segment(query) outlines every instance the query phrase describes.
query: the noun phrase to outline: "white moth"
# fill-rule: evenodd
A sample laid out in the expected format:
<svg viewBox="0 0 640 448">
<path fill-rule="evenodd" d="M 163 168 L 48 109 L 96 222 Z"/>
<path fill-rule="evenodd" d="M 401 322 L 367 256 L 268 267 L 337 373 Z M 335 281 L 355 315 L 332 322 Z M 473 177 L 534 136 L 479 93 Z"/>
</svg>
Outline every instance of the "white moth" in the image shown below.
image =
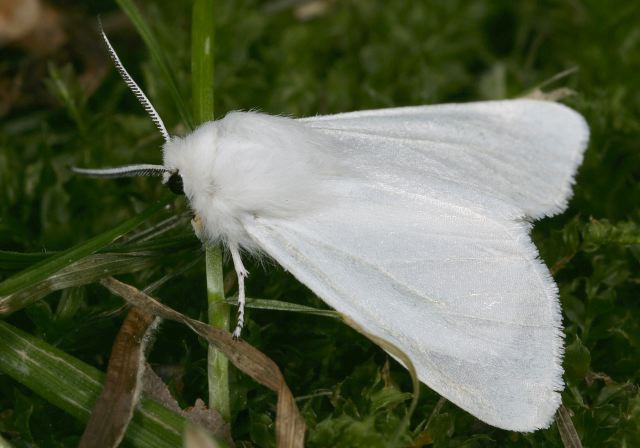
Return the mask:
<svg viewBox="0 0 640 448">
<path fill-rule="evenodd" d="M 582 116 L 563 105 L 529 99 L 397 108 L 294 119 L 249 112 L 235 112 L 218 121 L 207 122 L 185 137 L 170 137 L 152 105 L 125 70 L 103 32 L 104 39 L 120 73 L 147 110 L 165 138 L 164 164 L 75 170 L 92 176 L 160 175 L 173 191 L 184 192 L 196 216 L 194 227 L 203 242 L 225 244 L 232 256 L 239 280 L 239 320 L 234 336 L 239 336 L 243 321 L 245 272 L 239 251 L 263 252 L 281 264 L 331 306 L 348 317 L 367 332 L 398 347 L 412 360 L 420 380 L 449 400 L 491 425 L 515 431 L 531 431 L 549 426 L 561 401 L 563 338 L 558 289 L 529 236 L 532 220 L 561 213 L 566 207 L 575 173 L 588 141 L 589 130 Z"/>
</svg>

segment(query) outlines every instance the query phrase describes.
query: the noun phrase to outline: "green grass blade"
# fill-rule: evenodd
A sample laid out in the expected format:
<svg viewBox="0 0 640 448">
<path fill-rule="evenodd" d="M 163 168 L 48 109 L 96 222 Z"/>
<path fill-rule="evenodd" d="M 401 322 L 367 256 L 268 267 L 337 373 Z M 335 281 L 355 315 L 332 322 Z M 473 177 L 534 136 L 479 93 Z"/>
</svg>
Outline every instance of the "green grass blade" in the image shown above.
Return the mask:
<svg viewBox="0 0 640 448">
<path fill-rule="evenodd" d="M 4 438 L 0 435 L 0 448 L 13 448 L 13 445 L 12 445 Z"/>
<path fill-rule="evenodd" d="M 155 241 L 151 241 L 120 246 L 111 246 L 107 248 L 114 252 L 103 252 L 90 255 L 79 260 L 67 266 L 41 281 L 32 283 L 16 292 L 3 297 L 0 301 L 0 314 L 10 314 L 31 304 L 55 291 L 76 287 L 96 282 L 105 277 L 114 275 L 137 272 L 180 257 L 187 253 L 192 253 L 199 249 L 194 245 L 195 239 L 191 236 L 187 238 L 183 237 L 166 238 Z M 199 259 L 199 253 L 195 253 L 195 260 Z"/>
<path fill-rule="evenodd" d="M 174 236 L 141 241 L 130 241 L 109 245 L 97 252 L 100 253 L 142 254 L 171 249 L 190 248 L 200 247 L 200 243 L 192 233 L 188 235 Z M 41 252 L 22 252 L 6 251 L 0 250 L 0 272 L 15 271 L 25 269 L 53 256 L 59 253 L 59 251 L 54 251 L 45 253 Z"/>
<path fill-rule="evenodd" d="M 207 247 L 206 254 L 206 269 L 208 312 L 208 320 L 211 326 L 228 331 L 230 326 L 229 306 L 225 303 L 224 292 L 222 253 L 220 247 Z M 208 350 L 208 359 L 207 363 L 209 395 L 209 407 L 215 409 L 229 422 L 230 416 L 230 396 L 228 372 L 229 367 L 227 358 L 215 348 L 210 346 Z"/>
<path fill-rule="evenodd" d="M 336 311 L 316 308 L 284 301 L 273 300 L 253 298 L 246 298 L 246 308 L 279 311 L 292 312 L 304 314 L 321 316 L 325 317 L 340 318 L 340 314 Z M 228 304 L 235 306 L 237 306 L 237 297 L 230 297 L 224 300 Z"/>
<path fill-rule="evenodd" d="M 192 98 L 194 115 L 197 123 L 203 123 L 214 119 L 214 0 L 194 0 L 192 14 L 192 45 L 191 49 L 192 89 Z M 221 247 L 207 247 L 206 260 L 208 307 L 208 319 L 211 325 L 217 328 L 228 330 L 230 324 L 229 307 L 224 301 L 223 267 Z M 219 412 L 226 421 L 230 421 L 230 396 L 228 372 L 228 361 L 224 355 L 214 348 L 210 346 L 208 356 L 208 366 L 209 406 Z"/>
<path fill-rule="evenodd" d="M 109 253 L 105 254 L 94 254 L 86 257 L 62 269 L 51 276 L 30 285 L 4 297 L 0 301 L 0 315 L 7 315 L 15 312 L 43 298 L 52 292 L 93 283 L 107 276 L 137 272 L 149 268 L 157 263 L 156 257 L 115 254 Z"/>
<path fill-rule="evenodd" d="M 170 202 L 170 198 L 156 203 L 137 215 L 112 229 L 105 232 L 89 240 L 40 262 L 27 269 L 16 274 L 0 283 L 0 314 L 2 313 L 3 303 L 5 297 L 44 280 L 53 274 L 81 259 L 100 250 L 121 236 L 144 222 Z"/>
<path fill-rule="evenodd" d="M 14 271 L 24 269 L 52 256 L 56 252 L 40 253 L 25 253 L 10 251 L 6 251 L 0 250 L 0 271 Z"/>
<path fill-rule="evenodd" d="M 161 71 L 162 75 L 180 115 L 188 128 L 193 129 L 193 121 L 191 113 L 178 89 L 176 78 L 171 69 L 166 56 L 143 16 L 133 1 L 129 0 L 116 0 L 118 5 L 129 18 L 144 41 L 150 53 L 152 58 Z"/>
<path fill-rule="evenodd" d="M 104 374 L 96 369 L 51 346 L 43 341 L 4 322 L 0 322 L 0 370 L 17 381 L 82 422 L 87 422 L 94 403 L 101 391 Z M 184 418 L 149 399 L 142 399 L 124 438 L 133 446 L 143 448 L 173 448 L 181 445 L 181 436 L 184 425 Z"/>
<path fill-rule="evenodd" d="M 193 112 L 197 123 L 203 123 L 214 119 L 214 29 L 214 0 L 196 0 L 193 5 L 192 20 L 192 56 L 191 60 Z"/>
</svg>

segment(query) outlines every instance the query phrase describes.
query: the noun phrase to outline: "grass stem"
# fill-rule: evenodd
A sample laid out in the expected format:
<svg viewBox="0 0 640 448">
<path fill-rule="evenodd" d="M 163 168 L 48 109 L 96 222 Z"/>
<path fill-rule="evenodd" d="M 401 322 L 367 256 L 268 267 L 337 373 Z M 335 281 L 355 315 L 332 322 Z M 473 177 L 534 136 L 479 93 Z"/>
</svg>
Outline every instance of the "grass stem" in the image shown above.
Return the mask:
<svg viewBox="0 0 640 448">
<path fill-rule="evenodd" d="M 213 88 L 214 72 L 214 0 L 194 0 L 192 15 L 192 81 L 193 113 L 196 124 L 203 123 L 214 119 L 214 92 Z M 206 248 L 206 273 L 208 300 L 208 320 L 213 327 L 229 330 L 229 306 L 224 302 L 223 269 L 222 254 L 221 247 L 211 247 Z M 210 408 L 217 410 L 226 421 L 230 420 L 230 398 L 228 372 L 228 360 L 224 355 L 214 348 L 210 346 L 208 356 L 208 372 L 209 402 Z"/>
</svg>

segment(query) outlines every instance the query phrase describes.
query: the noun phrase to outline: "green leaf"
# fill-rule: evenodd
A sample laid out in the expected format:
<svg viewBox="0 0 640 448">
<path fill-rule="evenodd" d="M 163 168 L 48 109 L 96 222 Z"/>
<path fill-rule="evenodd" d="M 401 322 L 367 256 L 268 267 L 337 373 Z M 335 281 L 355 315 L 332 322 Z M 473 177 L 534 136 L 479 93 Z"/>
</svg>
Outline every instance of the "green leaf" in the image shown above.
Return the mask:
<svg viewBox="0 0 640 448">
<path fill-rule="evenodd" d="M 12 271 L 24 269 L 50 257 L 55 254 L 55 252 L 39 253 L 26 253 L 0 250 L 0 271 Z"/>
<path fill-rule="evenodd" d="M 0 370 L 36 393 L 82 422 L 87 422 L 94 403 L 101 391 L 104 374 L 96 369 L 49 345 L 39 339 L 12 326 L 5 322 L 0 322 Z M 173 448 L 179 446 L 185 419 L 151 400 L 142 399 L 124 438 L 133 446 L 143 448 Z"/>
<path fill-rule="evenodd" d="M 601 220 L 592 219 L 583 229 L 583 237 L 584 241 L 583 245 L 585 252 L 592 252 L 598 249 L 602 245 L 606 244 L 635 245 L 640 244 L 640 226 L 634 222 L 630 221 L 624 221 L 614 224 L 605 219 Z"/>
<path fill-rule="evenodd" d="M 407 400 L 410 400 L 413 396 L 411 393 L 403 392 L 395 387 L 385 387 L 371 394 L 371 405 L 373 410 L 377 410 L 389 407 L 392 407 Z"/>
<path fill-rule="evenodd" d="M 340 318 L 340 313 L 333 310 L 326 310 L 284 301 L 273 300 L 253 298 L 246 298 L 246 308 L 267 310 L 291 312 L 327 317 Z M 230 297 L 225 299 L 226 304 L 237 306 L 237 296 L 235 297 Z"/>
<path fill-rule="evenodd" d="M 589 370 L 591 361 L 590 353 L 587 347 L 585 347 L 580 339 L 577 336 L 574 341 L 566 347 L 564 360 L 565 374 L 568 381 L 575 382 L 582 381 Z"/>
</svg>

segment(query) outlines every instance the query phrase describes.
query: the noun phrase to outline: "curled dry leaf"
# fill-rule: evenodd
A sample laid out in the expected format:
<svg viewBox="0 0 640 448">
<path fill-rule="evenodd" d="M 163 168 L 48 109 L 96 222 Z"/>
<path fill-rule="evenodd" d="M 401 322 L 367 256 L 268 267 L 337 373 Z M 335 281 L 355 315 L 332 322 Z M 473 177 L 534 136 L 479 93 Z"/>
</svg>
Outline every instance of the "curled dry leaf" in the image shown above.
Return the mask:
<svg viewBox="0 0 640 448">
<path fill-rule="evenodd" d="M 563 443 L 566 448 L 582 448 L 582 443 L 573 424 L 570 411 L 562 404 L 561 404 L 556 414 L 555 420 Z"/>
<path fill-rule="evenodd" d="M 183 446 L 185 448 L 218 448 L 221 446 L 207 434 L 208 433 L 196 425 L 187 425 L 184 433 Z"/>
<path fill-rule="evenodd" d="M 568 97 L 572 96 L 577 93 L 571 89 L 564 87 L 545 92 L 539 89 L 535 89 L 524 97 L 531 99 L 545 101 L 551 101 L 556 102 Z"/>
<path fill-rule="evenodd" d="M 134 409 L 138 400 L 142 382 L 142 377 L 145 367 L 145 351 L 154 329 L 159 324 L 159 319 L 139 308 L 134 307 L 130 311 L 122 325 L 114 343 L 102 392 L 96 402 L 80 442 L 79 448 L 103 447 L 109 448 L 118 446 L 122 440 L 132 417 Z"/>
<path fill-rule="evenodd" d="M 276 440 L 278 448 L 296 448 L 304 446 L 305 423 L 296 405 L 292 394 L 276 364 L 260 351 L 243 341 L 234 341 L 230 333 L 188 317 L 164 305 L 135 288 L 110 277 L 101 281 L 102 285 L 134 306 L 140 307 L 147 312 L 162 318 L 183 323 L 218 349 L 240 370 L 251 377 L 256 381 L 274 391 L 278 393 L 276 424 Z"/>
<path fill-rule="evenodd" d="M 235 446 L 231 437 L 230 427 L 216 410 L 208 408 L 201 399 L 197 399 L 194 405 L 188 408 L 183 410 L 175 399 L 162 379 L 155 373 L 151 367 L 147 364 L 145 370 L 143 380 L 143 393 L 146 397 L 151 398 L 166 407 L 183 416 L 190 422 L 207 430 L 217 438 L 226 442 L 229 447 Z"/>
</svg>

